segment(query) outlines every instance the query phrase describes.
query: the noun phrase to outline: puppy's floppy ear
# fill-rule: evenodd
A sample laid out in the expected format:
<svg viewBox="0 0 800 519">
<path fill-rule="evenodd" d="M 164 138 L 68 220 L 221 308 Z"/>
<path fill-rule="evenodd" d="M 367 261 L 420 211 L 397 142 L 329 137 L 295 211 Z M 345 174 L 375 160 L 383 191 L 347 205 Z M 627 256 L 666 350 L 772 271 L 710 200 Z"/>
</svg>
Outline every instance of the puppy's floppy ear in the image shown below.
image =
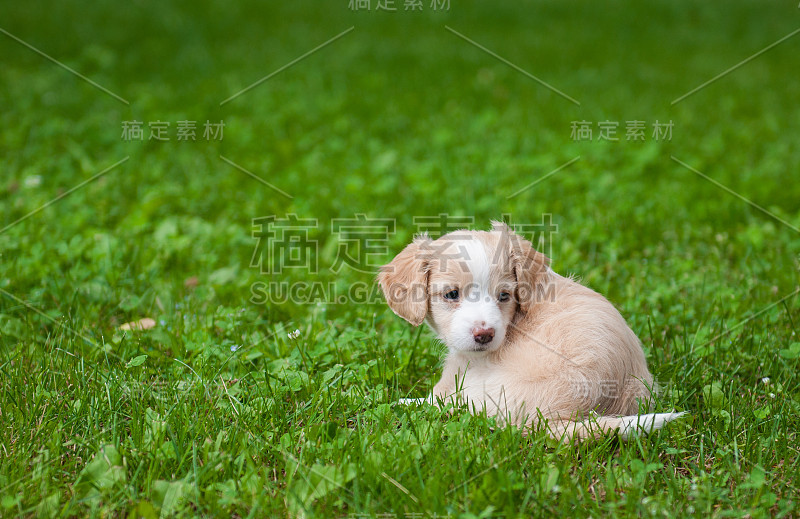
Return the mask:
<svg viewBox="0 0 800 519">
<path fill-rule="evenodd" d="M 530 242 L 517 234 L 504 223 L 492 221 L 493 230 L 501 233 L 501 241 L 507 241 L 509 249 L 511 261 L 517 281 L 517 292 L 516 296 L 522 312 L 527 312 L 536 302 L 537 294 L 543 293 L 544 289 L 545 277 L 550 261 L 545 255 L 535 250 Z"/>
<path fill-rule="evenodd" d="M 418 236 L 388 264 L 382 267 L 377 277 L 388 304 L 395 313 L 415 326 L 420 325 L 424 320 L 428 311 L 428 278 L 431 254 L 430 237 L 425 233 Z"/>
</svg>

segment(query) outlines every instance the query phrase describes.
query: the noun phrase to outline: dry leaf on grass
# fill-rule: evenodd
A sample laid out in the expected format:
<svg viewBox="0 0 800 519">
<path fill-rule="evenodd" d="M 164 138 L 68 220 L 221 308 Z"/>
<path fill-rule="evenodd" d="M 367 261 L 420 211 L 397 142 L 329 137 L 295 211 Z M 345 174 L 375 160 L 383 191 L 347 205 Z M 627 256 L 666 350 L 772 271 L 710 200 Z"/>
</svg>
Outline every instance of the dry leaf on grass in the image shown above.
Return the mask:
<svg viewBox="0 0 800 519">
<path fill-rule="evenodd" d="M 122 324 L 119 329 L 124 331 L 131 330 L 137 331 L 142 330 L 146 330 L 155 327 L 156 323 L 152 318 L 144 318 L 137 321 L 130 322 Z"/>
</svg>

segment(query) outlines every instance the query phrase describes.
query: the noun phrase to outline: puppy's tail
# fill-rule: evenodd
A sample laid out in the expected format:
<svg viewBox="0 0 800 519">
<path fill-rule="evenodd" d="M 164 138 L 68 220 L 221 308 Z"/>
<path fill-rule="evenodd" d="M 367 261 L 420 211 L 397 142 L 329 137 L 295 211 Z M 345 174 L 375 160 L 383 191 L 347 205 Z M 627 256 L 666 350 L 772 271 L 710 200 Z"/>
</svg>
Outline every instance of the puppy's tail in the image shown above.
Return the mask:
<svg viewBox="0 0 800 519">
<path fill-rule="evenodd" d="M 624 440 L 640 434 L 648 434 L 663 427 L 668 422 L 683 416 L 685 412 L 678 413 L 656 413 L 627 416 L 601 416 L 581 421 L 564 420 L 548 421 L 547 426 L 548 432 L 552 437 L 561 441 L 567 441 L 601 437 L 610 432 L 616 432 Z"/>
</svg>

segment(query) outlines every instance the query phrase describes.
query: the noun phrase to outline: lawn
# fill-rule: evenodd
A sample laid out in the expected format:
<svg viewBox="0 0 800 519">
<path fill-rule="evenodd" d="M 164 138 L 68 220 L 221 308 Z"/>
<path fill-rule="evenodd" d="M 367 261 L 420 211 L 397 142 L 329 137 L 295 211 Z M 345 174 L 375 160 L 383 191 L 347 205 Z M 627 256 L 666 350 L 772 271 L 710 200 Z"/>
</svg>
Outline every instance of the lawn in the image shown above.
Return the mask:
<svg viewBox="0 0 800 519">
<path fill-rule="evenodd" d="M 66 0 L 49 5 L 4 2 L 0 25 L 0 517 L 412 517 L 645 516 L 760 517 L 800 515 L 800 417 L 800 145 L 798 62 L 800 11 L 792 2 L 720 1 L 448 2 L 380 2 L 126 2 Z M 375 271 L 423 229 L 488 228 L 492 219 L 509 220 L 551 256 L 555 271 L 576 276 L 615 303 L 642 341 L 651 369 L 663 387 L 656 409 L 688 411 L 687 417 L 648 437 L 564 446 L 514 428 L 498 429 L 488 417 L 393 405 L 399 398 L 423 396 L 439 378 L 442 348 L 428 329 L 414 329 L 389 311 L 374 284 Z M 154 326 L 131 330 L 122 325 L 148 318 Z"/>
</svg>

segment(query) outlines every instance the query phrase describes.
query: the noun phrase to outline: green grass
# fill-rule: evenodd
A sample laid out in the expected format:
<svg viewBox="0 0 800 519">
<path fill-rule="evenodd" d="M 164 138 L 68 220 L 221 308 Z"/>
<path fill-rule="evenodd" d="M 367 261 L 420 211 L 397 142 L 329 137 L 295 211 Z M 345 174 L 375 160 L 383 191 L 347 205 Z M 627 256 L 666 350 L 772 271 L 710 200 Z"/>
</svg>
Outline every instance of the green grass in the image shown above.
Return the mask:
<svg viewBox="0 0 800 519">
<path fill-rule="evenodd" d="M 346 3 L 94 2 L 65 1 L 51 5 L 5 4 L 0 27 L 129 101 L 124 104 L 0 33 L 0 226 L 4 228 L 127 156 L 124 163 L 0 234 L 0 516 L 379 516 L 383 517 L 592 515 L 761 517 L 798 514 L 798 482 L 800 266 L 800 158 L 800 83 L 794 80 L 800 35 L 779 45 L 676 104 L 670 102 L 798 28 L 800 13 L 792 2 L 504 2 L 454 2 L 449 12 L 394 12 L 351 12 Z M 438 380 L 440 352 L 429 331 L 412 329 L 380 303 L 260 304 L 251 300 L 253 283 L 321 281 L 341 289 L 374 281 L 370 272 L 330 271 L 339 243 L 331 218 L 395 218 L 397 228 L 376 263 L 388 261 L 416 231 L 413 216 L 447 214 L 473 217 L 479 229 L 506 213 L 517 223 L 537 223 L 548 213 L 559 227 L 549 244 L 557 272 L 577 275 L 616 304 L 643 342 L 651 369 L 665 388 L 657 409 L 688 410 L 688 417 L 645 439 L 562 446 L 515 429 L 496 430 L 488 418 L 391 404 L 399 398 L 422 395 Z M 253 218 L 289 214 L 318 219 L 318 274 L 292 268 L 269 276 L 250 266 L 254 253 L 265 253 L 251 234 Z M 569 125 L 576 120 L 621 122 L 618 142 L 573 141 Z M 122 121 L 171 121 L 170 142 L 121 140 Z M 576 105 L 444 29 L 445 24 L 581 102 Z M 227 104 L 220 102 L 352 26 L 353 31 Z M 198 141 L 178 142 L 174 128 L 180 120 L 198 120 Z M 625 121 L 647 121 L 645 142 L 625 141 Z M 650 125 L 657 120 L 674 122 L 672 141 L 652 140 Z M 201 139 L 205 120 L 226 122 L 223 141 Z M 220 154 L 292 195 L 288 199 L 221 160 Z M 672 156 L 766 209 L 768 215 L 673 160 Z M 158 321 L 151 331 L 122 332 L 120 324 L 146 317 Z M 580 160 L 513 198 L 507 197 L 579 155 Z"/>
</svg>

